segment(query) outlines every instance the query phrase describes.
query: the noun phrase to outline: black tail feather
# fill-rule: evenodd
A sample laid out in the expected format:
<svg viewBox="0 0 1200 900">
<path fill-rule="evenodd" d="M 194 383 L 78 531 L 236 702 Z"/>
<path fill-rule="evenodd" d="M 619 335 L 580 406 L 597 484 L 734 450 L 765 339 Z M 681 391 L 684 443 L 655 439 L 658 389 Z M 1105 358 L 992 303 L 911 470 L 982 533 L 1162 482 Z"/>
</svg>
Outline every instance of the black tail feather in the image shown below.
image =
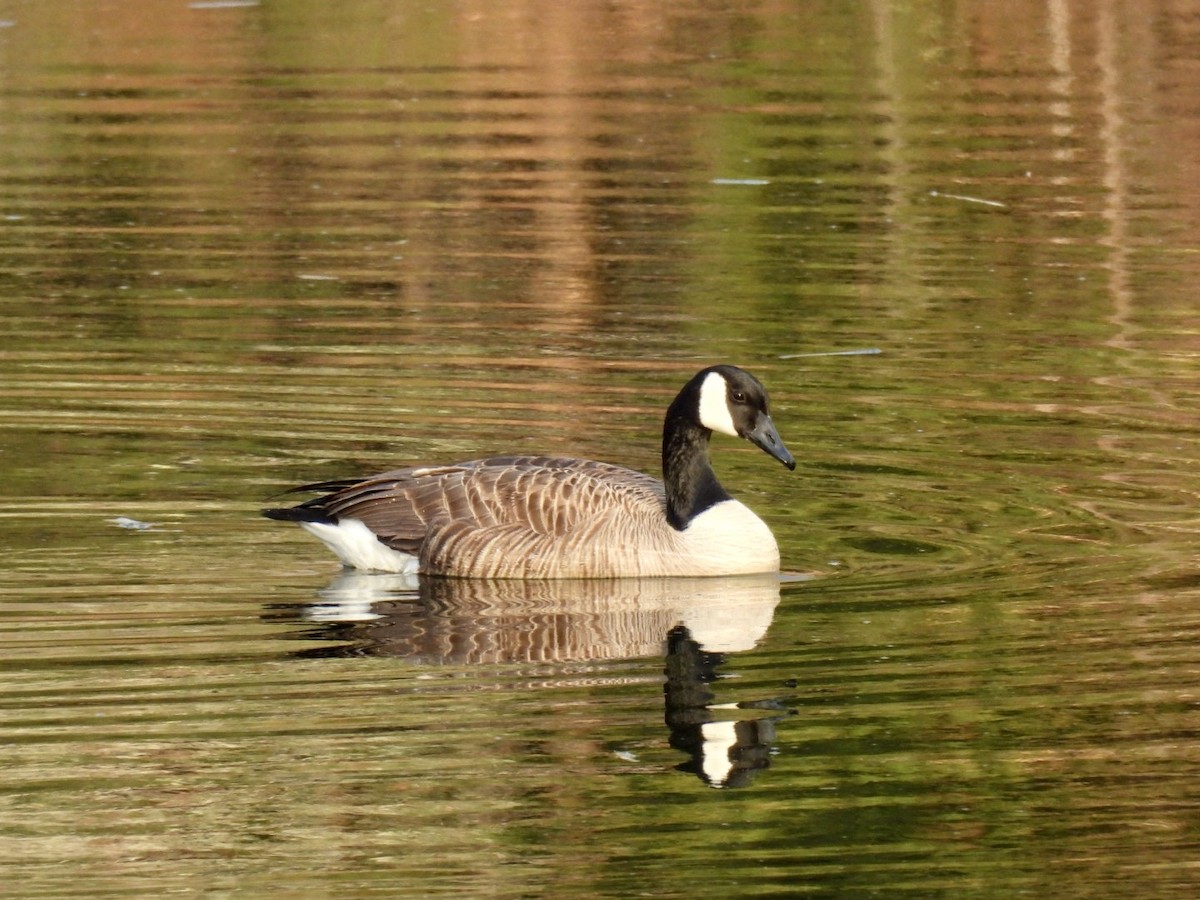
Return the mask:
<svg viewBox="0 0 1200 900">
<path fill-rule="evenodd" d="M 267 508 L 260 511 L 263 516 L 275 520 L 297 522 L 309 522 L 325 524 L 336 524 L 338 520 L 336 516 L 325 511 L 323 507 L 324 497 L 318 497 L 296 506 L 283 508 Z M 282 494 L 308 493 L 316 492 L 324 494 L 333 493 L 360 483 L 362 478 L 351 478 L 307 484 L 286 489 Z"/>
<path fill-rule="evenodd" d="M 283 493 L 287 494 L 302 493 L 332 493 L 353 486 L 362 482 L 364 478 L 347 478 L 307 484 L 286 489 Z"/>
<path fill-rule="evenodd" d="M 297 522 L 308 522 L 324 524 L 337 524 L 337 518 L 326 513 L 322 508 L 304 505 L 287 508 L 269 508 L 261 510 L 262 516 L 275 520 Z"/>
</svg>

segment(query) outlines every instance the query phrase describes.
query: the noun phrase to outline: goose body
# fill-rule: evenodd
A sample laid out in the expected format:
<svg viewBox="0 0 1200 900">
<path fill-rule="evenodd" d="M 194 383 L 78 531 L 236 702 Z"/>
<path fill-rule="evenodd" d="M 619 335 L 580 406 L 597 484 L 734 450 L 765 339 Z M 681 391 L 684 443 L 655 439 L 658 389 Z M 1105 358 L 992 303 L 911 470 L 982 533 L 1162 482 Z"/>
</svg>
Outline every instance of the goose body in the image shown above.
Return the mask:
<svg viewBox="0 0 1200 900">
<path fill-rule="evenodd" d="M 323 494 L 296 507 L 263 510 L 267 517 L 296 522 L 328 545 L 347 566 L 364 570 L 466 577 L 520 579 L 736 575 L 778 571 L 780 554 L 774 537 L 764 521 L 722 489 L 708 460 L 708 443 L 713 430 L 746 438 L 790 468 L 796 466 L 770 418 L 766 391 L 751 374 L 732 366 L 715 366 L 700 372 L 686 384 L 667 411 L 663 433 L 663 480 L 620 466 L 585 459 L 506 455 L 449 465 L 404 468 L 365 478 L 298 487 Z"/>
</svg>

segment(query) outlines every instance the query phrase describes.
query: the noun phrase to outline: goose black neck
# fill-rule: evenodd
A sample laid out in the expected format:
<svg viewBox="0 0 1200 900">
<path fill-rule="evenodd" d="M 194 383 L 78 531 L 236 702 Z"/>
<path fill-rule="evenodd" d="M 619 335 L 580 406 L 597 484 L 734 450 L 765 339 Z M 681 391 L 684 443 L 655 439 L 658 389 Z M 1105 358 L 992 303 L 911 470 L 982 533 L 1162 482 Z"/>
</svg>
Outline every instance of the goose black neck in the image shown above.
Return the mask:
<svg viewBox="0 0 1200 900">
<path fill-rule="evenodd" d="M 685 529 L 693 518 L 716 504 L 732 498 L 720 484 L 710 464 L 708 450 L 711 431 L 695 422 L 693 418 L 679 412 L 680 397 L 669 409 L 664 424 L 662 456 L 667 516 L 670 525 L 679 531 Z"/>
</svg>

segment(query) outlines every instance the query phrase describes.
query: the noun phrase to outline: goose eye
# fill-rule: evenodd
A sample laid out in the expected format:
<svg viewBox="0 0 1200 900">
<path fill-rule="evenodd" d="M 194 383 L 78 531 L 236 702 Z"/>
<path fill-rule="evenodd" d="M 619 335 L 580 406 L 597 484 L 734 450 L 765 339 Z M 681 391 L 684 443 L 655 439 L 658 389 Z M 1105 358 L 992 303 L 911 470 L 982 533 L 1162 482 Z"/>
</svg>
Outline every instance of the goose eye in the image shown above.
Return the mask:
<svg viewBox="0 0 1200 900">
<path fill-rule="evenodd" d="M 745 392 L 738 390 L 734 390 L 732 393 L 732 400 L 736 403 L 742 404 L 746 402 L 747 398 Z"/>
</svg>

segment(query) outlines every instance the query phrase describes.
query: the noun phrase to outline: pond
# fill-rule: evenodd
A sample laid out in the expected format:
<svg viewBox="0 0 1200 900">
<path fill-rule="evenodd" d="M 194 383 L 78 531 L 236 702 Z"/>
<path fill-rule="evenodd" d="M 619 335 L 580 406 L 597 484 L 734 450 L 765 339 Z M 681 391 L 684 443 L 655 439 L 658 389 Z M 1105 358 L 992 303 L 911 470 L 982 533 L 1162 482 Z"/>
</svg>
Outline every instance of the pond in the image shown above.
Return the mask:
<svg viewBox="0 0 1200 900">
<path fill-rule="evenodd" d="M 181 2 L 160 5 L 14 0 L 0 14 L 0 547 L 0 871 L 26 895 L 543 896 L 1182 896 L 1195 892 L 1200 800 L 1200 574 L 1196 567 L 1200 233 L 1200 26 L 1187 5 L 1032 2 L 701 3 Z M 769 523 L 781 546 L 784 577 L 550 583 L 460 582 L 354 575 L 298 528 L 258 516 L 296 484 L 512 452 L 581 455 L 657 472 L 663 409 L 688 376 L 718 361 L 746 366 L 771 390 L 773 419 L 800 463 L 793 474 L 741 441 L 714 436 L 713 461 L 725 486 Z"/>
</svg>

